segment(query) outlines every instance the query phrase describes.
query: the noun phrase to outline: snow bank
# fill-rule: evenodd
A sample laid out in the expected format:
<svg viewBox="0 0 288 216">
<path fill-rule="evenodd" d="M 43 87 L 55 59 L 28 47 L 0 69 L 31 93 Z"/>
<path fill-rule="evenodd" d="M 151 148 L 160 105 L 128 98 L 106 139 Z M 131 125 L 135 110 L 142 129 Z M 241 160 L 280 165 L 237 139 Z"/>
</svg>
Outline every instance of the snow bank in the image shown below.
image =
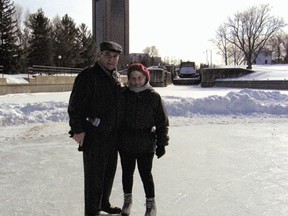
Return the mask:
<svg viewBox="0 0 288 216">
<path fill-rule="evenodd" d="M 288 95 L 282 93 L 278 91 L 266 91 L 246 89 L 237 92 L 230 92 L 223 96 L 214 95 L 202 98 L 195 98 L 171 96 L 162 96 L 167 108 L 170 117 L 190 117 L 194 115 L 252 115 L 263 114 L 277 116 L 288 115 Z M 68 102 L 59 101 L 56 97 L 55 100 L 47 101 L 43 102 L 39 101 L 33 102 L 13 102 L 13 101 L 1 103 L 0 108 L 0 126 L 7 126 L 34 123 L 57 122 L 68 121 L 67 107 Z"/>
<path fill-rule="evenodd" d="M 170 116 L 180 116 L 187 117 L 193 114 L 210 115 L 249 115 L 260 114 L 283 115 L 288 115 L 288 96 L 277 91 L 270 92 L 244 89 L 239 92 L 230 92 L 225 96 L 219 96 L 215 95 L 204 98 L 195 99 L 183 98 L 177 100 L 177 98 L 173 98 L 174 101 L 170 101 L 166 99 L 167 108 Z"/>
</svg>

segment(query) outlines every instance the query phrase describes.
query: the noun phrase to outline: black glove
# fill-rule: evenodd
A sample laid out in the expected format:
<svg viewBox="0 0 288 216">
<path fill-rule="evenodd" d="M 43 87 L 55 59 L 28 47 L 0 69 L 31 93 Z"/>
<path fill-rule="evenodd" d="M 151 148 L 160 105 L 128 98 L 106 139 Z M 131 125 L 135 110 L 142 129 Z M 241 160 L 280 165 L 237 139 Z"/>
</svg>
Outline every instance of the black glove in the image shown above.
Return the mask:
<svg viewBox="0 0 288 216">
<path fill-rule="evenodd" d="M 68 132 L 71 138 L 73 137 L 74 133 L 71 129 L 69 132 Z"/>
<path fill-rule="evenodd" d="M 156 155 L 158 159 L 162 157 L 166 152 L 165 150 L 165 146 L 157 146 L 156 149 Z"/>
<path fill-rule="evenodd" d="M 70 138 L 73 138 L 74 134 L 75 133 L 71 130 L 68 132 L 70 136 Z M 79 146 L 78 149 L 78 151 L 83 151 L 83 146 Z"/>
</svg>

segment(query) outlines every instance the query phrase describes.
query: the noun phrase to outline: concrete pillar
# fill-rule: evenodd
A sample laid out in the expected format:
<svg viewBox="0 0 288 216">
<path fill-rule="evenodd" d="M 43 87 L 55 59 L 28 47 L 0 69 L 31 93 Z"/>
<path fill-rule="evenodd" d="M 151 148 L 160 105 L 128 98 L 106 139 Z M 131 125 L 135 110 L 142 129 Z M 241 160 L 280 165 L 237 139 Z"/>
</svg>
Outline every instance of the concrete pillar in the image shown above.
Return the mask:
<svg viewBox="0 0 288 216">
<path fill-rule="evenodd" d="M 123 53 L 120 58 L 119 63 L 119 69 L 125 69 L 129 59 L 129 0 L 92 0 L 92 28 L 93 34 L 96 38 L 96 42 L 98 45 L 103 41 L 111 40 L 116 42 L 120 44 L 123 48 Z"/>
</svg>

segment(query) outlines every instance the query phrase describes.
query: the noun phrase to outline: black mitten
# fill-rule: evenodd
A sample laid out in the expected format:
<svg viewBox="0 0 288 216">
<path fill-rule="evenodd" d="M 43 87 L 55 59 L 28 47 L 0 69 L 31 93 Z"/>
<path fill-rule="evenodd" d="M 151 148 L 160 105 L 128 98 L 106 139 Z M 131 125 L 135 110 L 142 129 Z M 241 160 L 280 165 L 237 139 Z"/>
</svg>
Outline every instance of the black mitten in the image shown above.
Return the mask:
<svg viewBox="0 0 288 216">
<path fill-rule="evenodd" d="M 156 155 L 158 159 L 162 157 L 166 152 L 165 150 L 165 146 L 157 146 L 156 149 Z"/>
<path fill-rule="evenodd" d="M 74 134 L 72 130 L 71 130 L 68 132 L 71 138 L 72 138 Z"/>
</svg>

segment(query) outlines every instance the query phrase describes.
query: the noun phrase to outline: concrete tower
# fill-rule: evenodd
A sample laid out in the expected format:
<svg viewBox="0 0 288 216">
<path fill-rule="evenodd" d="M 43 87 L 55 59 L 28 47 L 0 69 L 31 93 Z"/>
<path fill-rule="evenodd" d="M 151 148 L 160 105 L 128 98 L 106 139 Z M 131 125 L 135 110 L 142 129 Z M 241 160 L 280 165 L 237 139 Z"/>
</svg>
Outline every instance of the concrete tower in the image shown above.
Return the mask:
<svg viewBox="0 0 288 216">
<path fill-rule="evenodd" d="M 123 69 L 126 68 L 129 58 L 129 0 L 92 0 L 92 28 L 93 34 L 96 38 L 96 42 L 98 46 L 102 41 L 110 40 L 114 41 L 120 44 L 123 48 L 123 53 L 120 58 L 119 63 L 119 69 Z"/>
</svg>

